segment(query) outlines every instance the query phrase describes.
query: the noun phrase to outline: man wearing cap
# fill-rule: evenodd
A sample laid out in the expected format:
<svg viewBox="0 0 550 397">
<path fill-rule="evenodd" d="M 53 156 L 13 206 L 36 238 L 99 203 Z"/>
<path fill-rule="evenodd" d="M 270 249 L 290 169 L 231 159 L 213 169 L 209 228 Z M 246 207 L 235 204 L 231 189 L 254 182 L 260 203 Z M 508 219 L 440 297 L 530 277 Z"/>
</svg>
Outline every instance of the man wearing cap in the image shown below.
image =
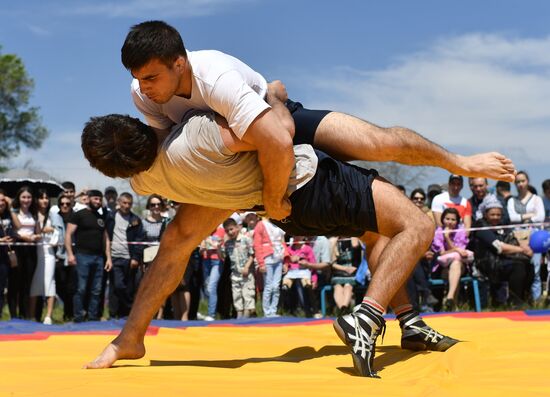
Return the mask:
<svg viewBox="0 0 550 397">
<path fill-rule="evenodd" d="M 73 298 L 74 310 L 74 322 L 83 322 L 87 316 L 87 320 L 99 320 L 101 315 L 100 298 L 103 270 L 110 271 L 112 266 L 109 240 L 105 228 L 105 219 L 104 214 L 100 212 L 103 196 L 100 190 L 88 190 L 89 201 L 87 208 L 74 212 L 68 223 L 65 238 L 65 245 L 69 266 L 76 266 L 78 282 L 77 291 Z M 89 295 L 87 309 L 84 308 L 84 303 Z M 107 259 L 104 263 L 104 253 Z M 75 244 L 73 251 L 73 240 Z"/>
<path fill-rule="evenodd" d="M 452 173 L 449 178 L 448 191 L 442 193 L 434 197 L 431 208 L 437 226 L 441 227 L 442 225 L 441 215 L 446 208 L 453 208 L 457 209 L 459 213 L 465 228 L 470 229 L 472 222 L 472 208 L 470 202 L 459 194 L 463 187 L 463 177 Z"/>
</svg>

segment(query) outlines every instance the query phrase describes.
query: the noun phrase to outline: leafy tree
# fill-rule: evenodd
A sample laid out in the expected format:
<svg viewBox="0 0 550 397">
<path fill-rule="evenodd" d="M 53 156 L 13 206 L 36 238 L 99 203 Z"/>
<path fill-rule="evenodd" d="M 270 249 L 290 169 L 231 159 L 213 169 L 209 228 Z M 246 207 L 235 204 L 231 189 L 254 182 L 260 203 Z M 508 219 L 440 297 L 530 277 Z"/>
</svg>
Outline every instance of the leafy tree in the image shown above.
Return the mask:
<svg viewBox="0 0 550 397">
<path fill-rule="evenodd" d="M 28 76 L 23 63 L 19 57 L 13 54 L 4 54 L 0 53 L 0 169 L 5 170 L 1 163 L 18 154 L 22 145 L 31 149 L 39 148 L 48 134 L 48 130 L 42 125 L 37 107 L 30 107 L 28 103 L 34 84 L 33 80 Z"/>
</svg>

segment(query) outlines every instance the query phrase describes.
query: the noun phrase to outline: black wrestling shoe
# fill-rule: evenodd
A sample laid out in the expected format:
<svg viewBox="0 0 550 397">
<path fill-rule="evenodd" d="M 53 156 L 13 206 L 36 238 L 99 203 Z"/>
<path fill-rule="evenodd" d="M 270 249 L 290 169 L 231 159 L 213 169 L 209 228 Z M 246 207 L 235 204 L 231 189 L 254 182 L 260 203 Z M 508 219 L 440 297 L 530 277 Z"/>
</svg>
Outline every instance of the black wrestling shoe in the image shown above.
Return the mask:
<svg viewBox="0 0 550 397">
<path fill-rule="evenodd" d="M 336 332 L 344 344 L 350 347 L 355 369 L 360 376 L 380 378 L 377 374 L 373 367 L 376 342 L 377 337 L 382 333 L 382 339 L 385 333 L 385 321 L 381 315 L 375 313 L 362 306 L 352 313 L 339 317 L 334 321 L 333 325 Z"/>
<path fill-rule="evenodd" d="M 425 323 L 419 315 L 415 312 L 411 312 L 406 314 L 399 319 L 402 332 L 401 345 L 402 349 L 406 349 L 416 351 L 422 351 L 426 350 L 443 352 L 459 342 L 459 340 L 440 334 Z"/>
</svg>

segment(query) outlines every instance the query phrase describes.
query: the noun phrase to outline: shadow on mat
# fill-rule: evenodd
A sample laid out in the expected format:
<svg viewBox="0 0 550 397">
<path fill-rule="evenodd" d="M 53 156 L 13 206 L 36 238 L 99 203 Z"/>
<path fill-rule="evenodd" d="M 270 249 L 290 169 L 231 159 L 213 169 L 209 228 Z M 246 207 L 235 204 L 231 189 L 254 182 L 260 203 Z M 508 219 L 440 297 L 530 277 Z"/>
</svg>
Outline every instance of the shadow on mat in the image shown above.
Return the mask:
<svg viewBox="0 0 550 397">
<path fill-rule="evenodd" d="M 308 346 L 304 346 L 293 349 L 282 355 L 274 357 L 254 358 L 227 360 L 200 360 L 176 361 L 150 360 L 150 366 L 192 366 L 207 367 L 230 368 L 239 368 L 247 364 L 253 363 L 276 362 L 283 362 L 298 363 L 304 361 L 328 356 L 349 354 L 349 349 L 345 346 L 324 346 L 317 351 L 312 347 Z"/>
<path fill-rule="evenodd" d="M 425 351 L 421 351 L 415 352 L 408 350 L 401 349 L 401 347 L 395 345 L 393 346 L 377 346 L 376 351 L 376 356 L 374 362 L 374 367 L 376 371 L 380 371 L 393 364 L 404 361 L 419 355 L 429 354 L 431 352 Z M 359 376 L 355 371 L 354 367 L 338 367 L 337 369 L 346 374 L 353 376 Z"/>
<path fill-rule="evenodd" d="M 349 348 L 345 346 L 330 346 L 323 347 L 317 351 L 313 347 L 305 346 L 293 349 L 282 355 L 274 357 L 254 358 L 227 360 L 198 360 L 178 361 L 150 360 L 150 366 L 193 366 L 204 367 L 227 368 L 239 368 L 247 364 L 253 363 L 276 362 L 284 362 L 297 363 L 308 360 L 329 356 L 349 354 Z M 427 354 L 429 352 L 413 352 L 401 349 L 399 346 L 381 346 L 377 348 L 377 356 L 375 359 L 375 368 L 379 371 L 397 362 L 403 361 L 418 355 Z M 353 367 L 339 367 L 338 370 L 350 375 L 356 375 Z"/>
</svg>

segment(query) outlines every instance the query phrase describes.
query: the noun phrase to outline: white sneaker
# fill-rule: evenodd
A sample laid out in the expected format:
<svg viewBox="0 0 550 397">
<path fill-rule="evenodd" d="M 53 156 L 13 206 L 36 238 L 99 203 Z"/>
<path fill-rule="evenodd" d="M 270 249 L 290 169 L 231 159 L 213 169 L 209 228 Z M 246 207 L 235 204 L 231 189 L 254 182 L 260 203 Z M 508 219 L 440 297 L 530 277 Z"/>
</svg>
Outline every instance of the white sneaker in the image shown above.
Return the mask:
<svg viewBox="0 0 550 397">
<path fill-rule="evenodd" d="M 205 318 L 205 317 L 202 313 L 198 312 L 197 311 L 197 316 L 196 314 L 197 320 L 204 320 Z"/>
<path fill-rule="evenodd" d="M 213 321 L 216 319 L 213 317 L 208 315 L 204 317 L 204 321 Z"/>
<path fill-rule="evenodd" d="M 315 319 L 319 319 L 323 318 L 322 314 L 320 313 L 315 313 L 313 317 Z"/>
<path fill-rule="evenodd" d="M 44 318 L 43 323 L 43 324 L 48 325 L 52 325 L 52 321 L 51 317 L 48 316 Z"/>
</svg>

